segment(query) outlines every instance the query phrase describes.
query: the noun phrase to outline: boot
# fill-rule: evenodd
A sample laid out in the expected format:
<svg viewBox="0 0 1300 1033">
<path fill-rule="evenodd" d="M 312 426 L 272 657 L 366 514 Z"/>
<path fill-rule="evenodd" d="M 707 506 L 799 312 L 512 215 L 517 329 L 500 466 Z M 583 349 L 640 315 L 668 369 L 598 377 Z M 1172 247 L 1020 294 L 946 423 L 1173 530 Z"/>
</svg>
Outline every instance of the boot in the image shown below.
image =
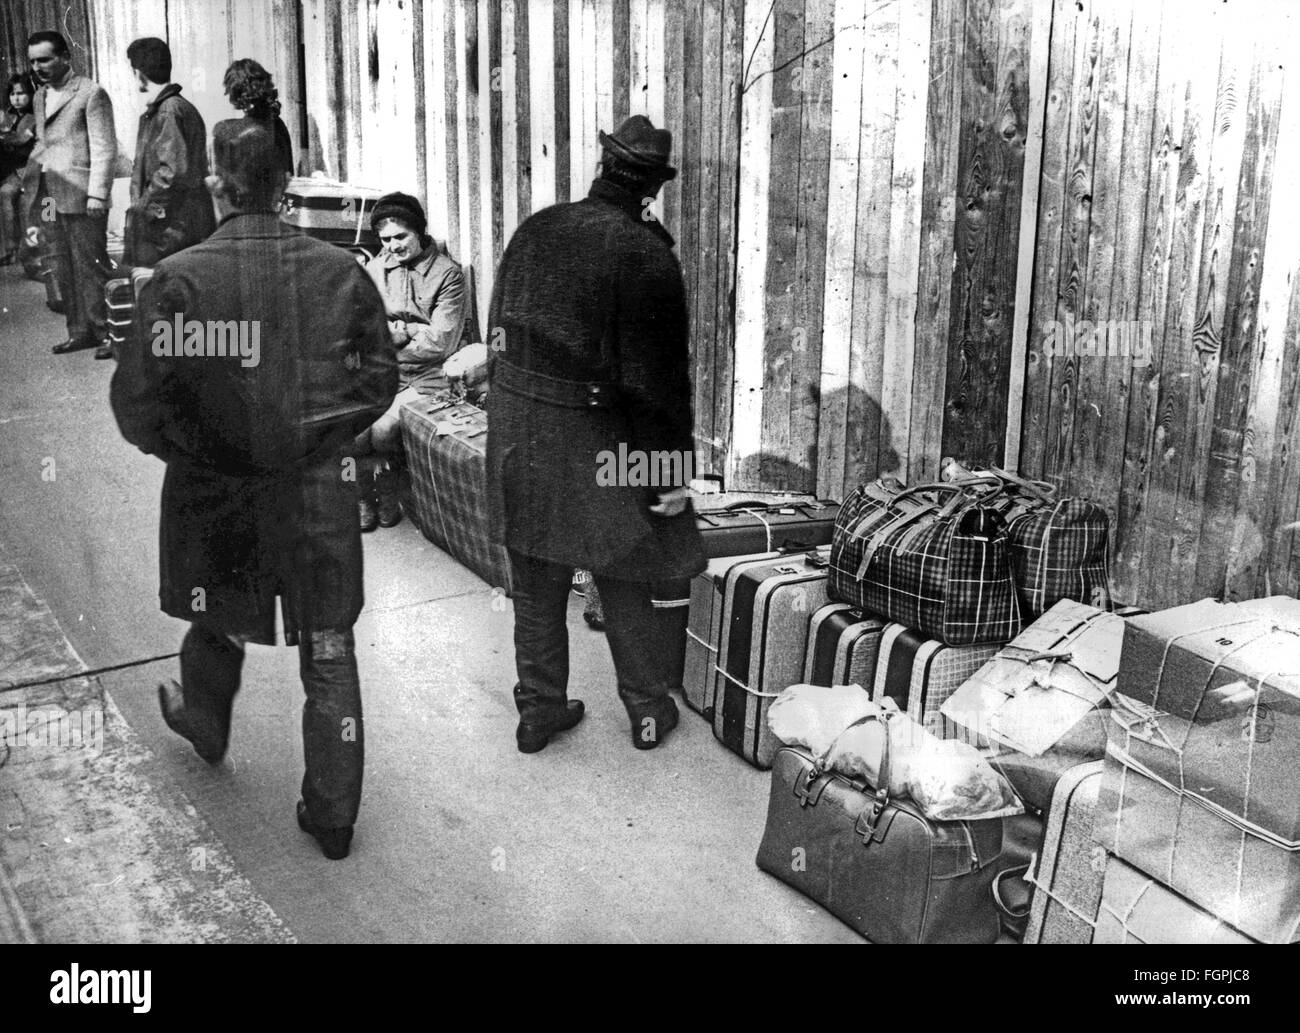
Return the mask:
<svg viewBox="0 0 1300 1033">
<path fill-rule="evenodd" d="M 394 526 L 402 520 L 402 511 L 399 498 L 398 484 L 399 474 L 389 466 L 377 471 L 375 479 L 377 499 L 377 518 L 379 526 L 387 528 Z"/>
<path fill-rule="evenodd" d="M 651 704 L 628 706 L 633 747 L 642 750 L 655 749 L 678 724 L 680 715 L 675 702 L 671 696 L 666 695 Z"/>
<path fill-rule="evenodd" d="M 535 753 L 543 749 L 554 735 L 574 727 L 582 720 L 585 710 L 583 702 L 579 700 L 570 700 L 562 709 L 558 707 L 535 712 L 525 719 L 521 719 L 517 728 L 517 746 L 521 753 Z"/>
<path fill-rule="evenodd" d="M 359 506 L 359 517 L 360 531 L 364 533 L 373 532 L 379 525 L 378 498 L 374 480 L 367 476 L 363 476 L 360 487 Z"/>
</svg>

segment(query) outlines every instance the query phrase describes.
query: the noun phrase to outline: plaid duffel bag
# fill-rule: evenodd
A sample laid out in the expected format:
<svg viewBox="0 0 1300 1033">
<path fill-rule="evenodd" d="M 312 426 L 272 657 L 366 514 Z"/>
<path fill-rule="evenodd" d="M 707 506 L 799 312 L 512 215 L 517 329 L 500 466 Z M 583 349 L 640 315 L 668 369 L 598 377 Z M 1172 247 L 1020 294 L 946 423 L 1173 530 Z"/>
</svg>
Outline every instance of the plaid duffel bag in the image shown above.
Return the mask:
<svg viewBox="0 0 1300 1033">
<path fill-rule="evenodd" d="M 979 494 L 974 485 L 930 484 L 909 488 L 879 480 L 858 487 L 842 506 L 833 532 L 828 593 L 831 598 L 887 618 L 950 645 L 1007 642 L 1021 630 L 1022 618 L 1005 523 L 993 504 L 997 493 Z M 984 478 L 981 483 L 1000 489 L 1001 483 Z"/>
<path fill-rule="evenodd" d="M 1109 518 L 1105 510 L 1093 501 L 1078 497 L 1057 497 L 1054 484 L 1028 480 L 994 467 L 992 473 L 1002 481 L 1003 490 L 991 502 L 1006 522 L 1014 572 L 1025 622 L 1034 621 L 1062 599 L 1072 599 L 1107 611 L 1112 607 L 1108 561 Z"/>
</svg>

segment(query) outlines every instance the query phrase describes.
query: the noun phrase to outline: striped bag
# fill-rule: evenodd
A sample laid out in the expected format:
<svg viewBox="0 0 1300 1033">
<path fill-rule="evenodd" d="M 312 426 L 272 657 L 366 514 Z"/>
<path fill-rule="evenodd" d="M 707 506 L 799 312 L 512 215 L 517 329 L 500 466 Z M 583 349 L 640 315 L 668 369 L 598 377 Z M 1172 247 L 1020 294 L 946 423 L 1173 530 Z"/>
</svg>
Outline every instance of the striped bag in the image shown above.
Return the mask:
<svg viewBox="0 0 1300 1033">
<path fill-rule="evenodd" d="M 1004 521 L 994 506 L 999 492 L 978 493 L 976 483 L 923 485 L 904 490 L 897 481 L 878 480 L 857 487 L 840 509 L 833 532 L 828 593 L 831 598 L 880 615 L 948 645 L 1007 642 L 1022 629 L 1021 607 L 1013 578 L 1010 546 Z M 1000 490 L 1002 482 L 986 477 L 980 483 Z"/>
</svg>

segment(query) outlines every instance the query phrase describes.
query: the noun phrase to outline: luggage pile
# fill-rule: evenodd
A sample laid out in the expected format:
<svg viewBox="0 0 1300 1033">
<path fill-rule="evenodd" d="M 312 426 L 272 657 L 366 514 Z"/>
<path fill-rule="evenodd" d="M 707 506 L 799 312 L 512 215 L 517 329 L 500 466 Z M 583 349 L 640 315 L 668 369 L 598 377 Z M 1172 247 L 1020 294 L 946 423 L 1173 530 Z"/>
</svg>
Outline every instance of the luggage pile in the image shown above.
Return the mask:
<svg viewBox="0 0 1300 1033">
<path fill-rule="evenodd" d="M 756 862 L 875 942 L 1289 942 L 1300 940 L 1300 799 L 1291 789 L 1300 743 L 1300 601 L 1278 598 L 1235 604 L 1205 602 L 1156 613 L 1112 606 L 1107 576 L 1107 514 L 1088 500 L 1060 497 L 1052 487 L 996 470 L 912 489 L 884 478 L 858 489 L 838 511 L 829 547 L 807 549 L 766 539 L 767 550 L 715 558 L 690 586 L 682 694 L 720 741 L 757 768 L 772 768 L 768 820 Z M 993 775 L 1015 795 L 1012 809 L 993 793 L 982 813 L 935 810 L 934 786 L 956 785 L 957 772 L 967 773 L 964 792 L 986 791 Z M 797 702 L 822 738 L 791 730 L 790 709 Z M 898 747 L 899 728 L 925 748 Z"/>
</svg>

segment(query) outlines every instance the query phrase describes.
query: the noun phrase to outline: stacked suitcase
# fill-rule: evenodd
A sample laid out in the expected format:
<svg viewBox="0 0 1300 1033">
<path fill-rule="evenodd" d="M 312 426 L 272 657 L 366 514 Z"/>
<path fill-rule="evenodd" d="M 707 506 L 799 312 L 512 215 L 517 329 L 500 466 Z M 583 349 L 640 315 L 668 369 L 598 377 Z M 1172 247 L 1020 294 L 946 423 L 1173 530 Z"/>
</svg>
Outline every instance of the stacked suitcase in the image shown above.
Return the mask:
<svg viewBox="0 0 1300 1033">
<path fill-rule="evenodd" d="M 363 262 L 379 252 L 380 246 L 377 235 L 370 228 L 370 214 L 383 191 L 322 178 L 294 177 L 289 182 L 283 194 L 280 216 L 283 221 L 316 238 L 351 251 Z"/>
</svg>

